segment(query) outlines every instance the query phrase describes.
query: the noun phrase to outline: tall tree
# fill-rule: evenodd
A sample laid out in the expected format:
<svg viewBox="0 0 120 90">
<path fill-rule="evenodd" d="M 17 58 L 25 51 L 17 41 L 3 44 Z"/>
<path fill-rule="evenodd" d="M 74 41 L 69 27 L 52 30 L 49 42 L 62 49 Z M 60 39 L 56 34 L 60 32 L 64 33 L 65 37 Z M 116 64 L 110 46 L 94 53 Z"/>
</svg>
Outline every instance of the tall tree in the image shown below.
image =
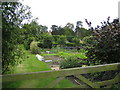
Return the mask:
<svg viewBox="0 0 120 90">
<path fill-rule="evenodd" d="M 59 27 L 56 25 L 52 25 L 51 30 L 52 28 L 52 35 L 59 35 L 58 30 Z"/>
<path fill-rule="evenodd" d="M 77 37 L 81 39 L 84 37 L 89 35 L 90 33 L 90 31 L 86 30 L 88 29 L 83 28 L 82 21 L 77 21 L 76 24 L 75 32 Z"/>
<path fill-rule="evenodd" d="M 83 27 L 82 23 L 84 22 L 80 21 L 77 21 L 76 23 L 76 27 L 82 28 Z"/>
<path fill-rule="evenodd" d="M 71 23 L 67 23 L 66 26 L 67 27 L 72 30 L 74 29 L 74 25 Z"/>
<path fill-rule="evenodd" d="M 74 29 L 74 25 L 70 23 L 67 23 L 65 27 L 63 28 L 64 30 L 64 34 L 69 42 L 71 42 L 73 37 L 75 36 L 75 33 L 73 29 Z"/>
<path fill-rule="evenodd" d="M 9 71 L 9 66 L 12 65 L 12 66 L 16 64 L 16 62 L 19 62 L 15 60 L 17 60 L 16 57 L 19 57 L 21 53 L 20 54 L 21 49 L 20 51 L 17 46 L 19 42 L 17 42 L 19 37 L 20 37 L 19 31 L 20 31 L 19 25 L 20 26 L 22 21 L 25 19 L 30 19 L 31 17 L 29 9 L 31 9 L 27 6 L 22 5 L 20 2 L 2 2 L 0 6 L 1 6 L 2 16 L 2 51 L 3 49 L 2 54 L 2 73 L 5 73 L 8 69 Z"/>
<path fill-rule="evenodd" d="M 49 31 L 46 30 L 49 28 L 47 26 L 39 25 L 39 29 L 41 33 L 45 33 Z"/>
</svg>

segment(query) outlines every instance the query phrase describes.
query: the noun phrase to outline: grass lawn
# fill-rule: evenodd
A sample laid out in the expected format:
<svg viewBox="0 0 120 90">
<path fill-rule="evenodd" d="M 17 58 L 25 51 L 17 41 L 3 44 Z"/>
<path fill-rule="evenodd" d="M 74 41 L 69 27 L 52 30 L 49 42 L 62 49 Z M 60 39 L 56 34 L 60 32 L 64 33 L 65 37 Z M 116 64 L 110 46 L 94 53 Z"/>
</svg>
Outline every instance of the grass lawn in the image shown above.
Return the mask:
<svg viewBox="0 0 120 90">
<path fill-rule="evenodd" d="M 33 72 L 44 71 L 48 71 L 52 69 L 49 67 L 49 65 L 44 62 L 38 60 L 34 54 L 32 54 L 28 51 L 23 49 L 25 53 L 27 56 L 27 58 L 20 64 L 14 67 L 11 73 L 12 74 L 22 73 Z M 43 78 L 45 79 L 42 79 L 38 80 L 40 79 L 34 80 L 26 80 L 20 81 L 9 83 L 3 83 L 3 88 L 44 88 L 48 85 L 54 80 L 56 79 L 54 78 Z M 64 79 L 65 80 L 61 80 L 55 87 L 56 88 L 60 88 L 71 87 L 75 86 L 74 84 L 69 81 Z"/>
<path fill-rule="evenodd" d="M 17 66 L 16 67 L 15 69 L 14 67 L 13 73 L 21 73 L 32 72 L 45 71 L 51 70 L 51 68 L 44 62 L 38 60 L 35 55 L 31 54 L 29 54 L 27 59 Z"/>
</svg>

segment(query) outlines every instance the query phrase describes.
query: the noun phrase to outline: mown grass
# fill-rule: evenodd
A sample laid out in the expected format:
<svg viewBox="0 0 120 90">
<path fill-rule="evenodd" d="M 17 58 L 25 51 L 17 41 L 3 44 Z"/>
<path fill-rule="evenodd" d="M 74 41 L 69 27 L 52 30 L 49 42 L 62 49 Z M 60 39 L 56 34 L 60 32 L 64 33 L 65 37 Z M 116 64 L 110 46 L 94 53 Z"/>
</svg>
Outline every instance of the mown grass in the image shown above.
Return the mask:
<svg viewBox="0 0 120 90">
<path fill-rule="evenodd" d="M 42 71 L 48 71 L 52 69 L 44 62 L 40 61 L 39 61 L 35 55 L 36 54 L 32 54 L 28 51 L 23 48 L 23 52 L 24 51 L 26 56 L 25 61 L 24 59 L 22 63 L 17 65 L 18 66 L 15 66 L 12 72 L 12 74 L 21 73 L 33 72 Z"/>
<path fill-rule="evenodd" d="M 64 79 L 60 81 L 54 88 L 60 88 L 67 87 L 65 88 L 75 87 L 75 85 L 73 83 L 66 79 Z"/>
<path fill-rule="evenodd" d="M 23 47 L 22 45 L 23 51 L 24 51 L 27 58 L 25 58 L 25 60 L 20 64 L 16 66 L 15 65 L 10 74 L 26 73 L 31 72 L 46 71 L 48 71 L 52 69 L 44 62 L 40 61 L 36 58 L 35 54 L 32 54 L 28 51 L 23 48 Z M 3 83 L 3 88 L 46 88 L 48 84 L 49 85 L 54 79 L 55 81 L 55 78 L 47 78 L 46 76 L 46 78 L 34 80 L 25 80 L 19 81 L 8 83 Z M 54 87 L 56 88 L 62 88 L 75 86 L 74 84 L 67 80 L 61 80 L 57 85 L 57 86 Z"/>
</svg>

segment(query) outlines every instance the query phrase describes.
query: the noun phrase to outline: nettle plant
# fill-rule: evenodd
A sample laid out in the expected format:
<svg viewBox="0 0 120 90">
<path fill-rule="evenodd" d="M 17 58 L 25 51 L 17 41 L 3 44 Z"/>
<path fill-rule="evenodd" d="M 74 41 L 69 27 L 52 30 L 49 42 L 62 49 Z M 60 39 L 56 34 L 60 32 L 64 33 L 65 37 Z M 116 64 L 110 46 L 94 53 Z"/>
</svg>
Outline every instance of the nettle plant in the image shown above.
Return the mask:
<svg viewBox="0 0 120 90">
<path fill-rule="evenodd" d="M 119 19 L 114 19 L 113 22 L 108 21 L 110 20 L 110 16 L 109 18 L 108 16 L 107 21 L 101 22 L 102 25 L 100 26 L 96 26 L 98 27 L 94 28 L 91 26 L 91 22 L 88 22 L 86 19 L 86 22 L 90 28 L 89 30 L 92 32 L 93 38 L 93 39 L 95 43 L 92 43 L 88 49 L 87 47 L 88 52 L 86 53 L 88 58 L 89 58 L 90 62 L 94 64 L 110 63 L 113 63 L 120 62 L 120 26 Z"/>
</svg>

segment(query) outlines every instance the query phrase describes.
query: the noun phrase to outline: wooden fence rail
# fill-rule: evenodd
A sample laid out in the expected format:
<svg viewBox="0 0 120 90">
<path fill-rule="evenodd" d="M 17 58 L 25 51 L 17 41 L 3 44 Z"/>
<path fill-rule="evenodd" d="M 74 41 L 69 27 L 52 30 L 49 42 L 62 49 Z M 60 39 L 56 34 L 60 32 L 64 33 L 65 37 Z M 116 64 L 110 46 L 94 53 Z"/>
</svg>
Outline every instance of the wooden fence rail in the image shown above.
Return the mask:
<svg viewBox="0 0 120 90">
<path fill-rule="evenodd" d="M 52 78 L 56 78 L 56 80 L 55 80 L 50 84 L 47 86 L 45 87 L 50 88 L 54 87 L 55 84 L 59 83 L 59 81 L 60 81 L 66 77 L 69 76 L 73 75 L 74 76 L 86 84 L 80 85 L 79 85 L 73 88 L 89 88 L 87 87 L 94 88 L 100 88 L 100 86 L 105 86 L 106 84 L 106 87 L 110 87 L 112 84 L 119 83 L 120 81 L 120 73 L 118 73 L 114 79 L 104 81 L 94 82 L 93 82 L 89 80 L 80 74 L 82 74 L 93 73 L 105 71 L 117 70 L 120 71 L 120 63 L 115 63 L 113 64 L 106 64 L 102 65 L 90 66 L 84 67 L 74 68 L 66 69 L 51 71 L 47 71 L 35 72 L 27 73 L 17 74 L 5 75 L 1 75 L 0 78 L 0 80 L 1 78 L 3 83 L 16 81 L 23 80 L 27 80 L 38 79 L 50 77 Z"/>
</svg>

